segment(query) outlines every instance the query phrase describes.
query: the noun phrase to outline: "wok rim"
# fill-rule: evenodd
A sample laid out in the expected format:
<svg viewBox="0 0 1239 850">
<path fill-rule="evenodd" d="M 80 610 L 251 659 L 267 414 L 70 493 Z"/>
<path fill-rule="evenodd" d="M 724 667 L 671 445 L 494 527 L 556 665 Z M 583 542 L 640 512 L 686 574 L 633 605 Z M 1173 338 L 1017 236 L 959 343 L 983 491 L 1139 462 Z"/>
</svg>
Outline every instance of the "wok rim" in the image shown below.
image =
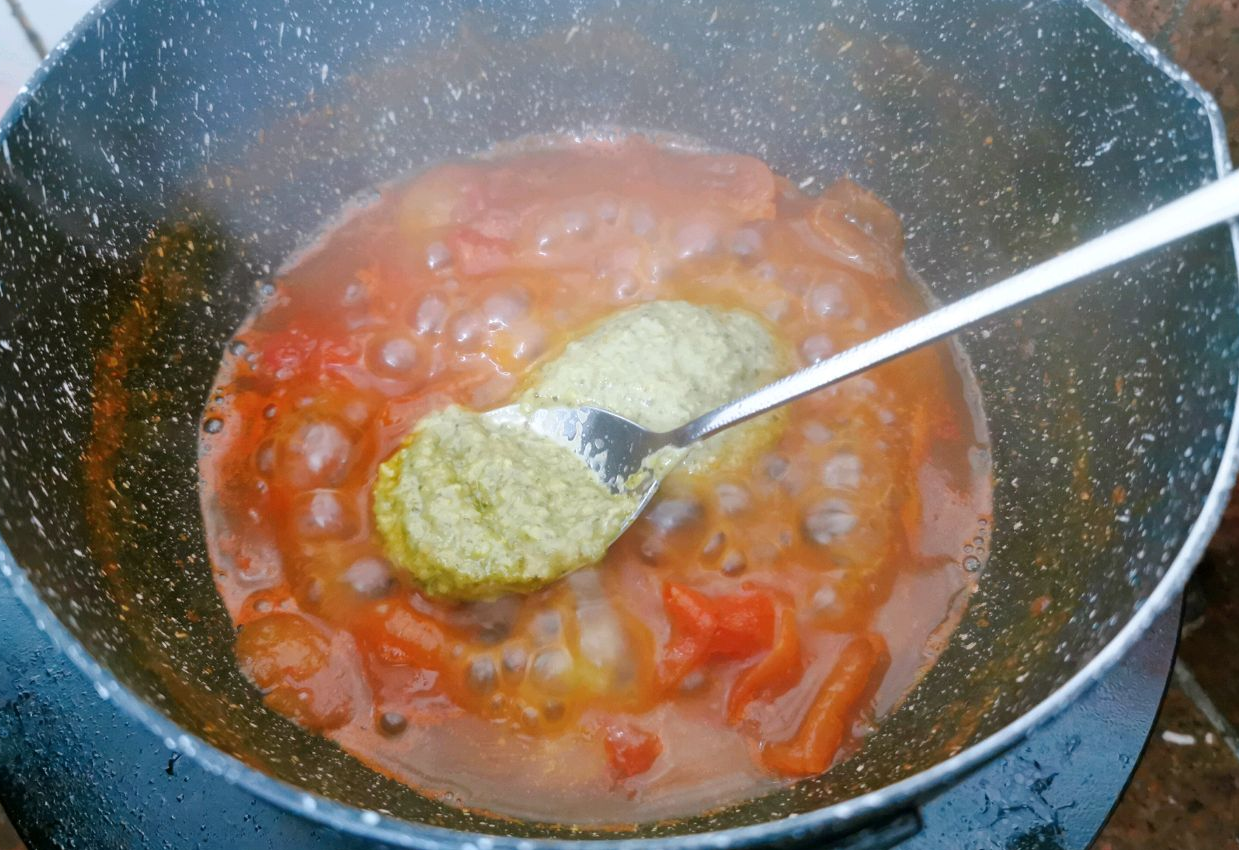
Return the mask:
<svg viewBox="0 0 1239 850">
<path fill-rule="evenodd" d="M 1239 396 L 1236 392 L 1225 448 L 1208 494 L 1175 558 L 1158 584 L 1118 633 L 1082 668 L 1029 711 L 992 734 L 955 755 L 891 785 L 813 811 L 741 827 L 682 835 L 616 839 L 522 838 L 427 825 L 341 803 L 267 775 L 181 728 L 161 711 L 132 692 L 94 659 L 50 610 L 0 536 L 0 571 L 37 627 L 90 680 L 101 699 L 110 700 L 161 738 L 167 747 L 190 757 L 209 773 L 241 787 L 270 804 L 345 833 L 395 846 L 420 850 L 576 850 L 584 844 L 604 850 L 650 850 L 653 846 L 689 850 L 756 846 L 780 840 L 844 835 L 882 816 L 909 810 L 944 786 L 1013 748 L 1080 698 L 1125 656 L 1152 624 L 1177 599 L 1220 521 L 1239 470 Z M 1199 103 L 1211 127 L 1217 178 L 1231 171 L 1225 124 L 1217 103 L 1200 85 L 1099 0 L 1075 0 L 1094 14 L 1139 56 L 1182 88 L 1187 97 Z M 44 82 L 79 36 L 120 0 L 102 0 L 57 43 L 0 119 L 0 144 L 5 141 Z M 1239 220 L 1229 223 L 1232 255 L 1239 267 Z"/>
</svg>

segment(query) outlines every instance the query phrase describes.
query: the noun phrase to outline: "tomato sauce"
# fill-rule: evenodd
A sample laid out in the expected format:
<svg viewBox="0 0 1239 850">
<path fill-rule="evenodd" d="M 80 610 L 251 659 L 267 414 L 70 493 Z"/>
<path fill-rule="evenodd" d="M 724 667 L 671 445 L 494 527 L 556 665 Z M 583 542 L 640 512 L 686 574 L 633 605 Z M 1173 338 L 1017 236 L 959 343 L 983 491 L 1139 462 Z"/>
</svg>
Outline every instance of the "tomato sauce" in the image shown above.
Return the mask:
<svg viewBox="0 0 1239 850">
<path fill-rule="evenodd" d="M 544 821 L 620 824 L 706 811 L 823 771 L 852 753 L 933 662 L 963 611 L 988 545 L 991 485 L 986 430 L 968 368 L 950 346 L 930 348 L 794 403 L 776 444 L 747 463 L 671 478 L 651 506 L 601 561 L 535 593 L 467 604 L 430 598 L 387 560 L 372 520 L 370 493 L 377 469 L 424 414 L 453 403 L 483 411 L 512 401 L 533 366 L 618 309 L 655 298 L 751 310 L 807 365 L 925 311 L 924 299 L 904 273 L 900 220 L 874 196 L 845 180 L 811 197 L 752 157 L 707 153 L 632 136 L 606 139 L 539 139 L 486 157 L 439 166 L 381 192 L 379 199 L 334 226 L 282 273 L 230 344 L 204 417 L 200 456 L 202 502 L 217 587 L 237 627 L 237 661 L 272 709 L 333 740 L 378 771 L 462 805 Z"/>
</svg>

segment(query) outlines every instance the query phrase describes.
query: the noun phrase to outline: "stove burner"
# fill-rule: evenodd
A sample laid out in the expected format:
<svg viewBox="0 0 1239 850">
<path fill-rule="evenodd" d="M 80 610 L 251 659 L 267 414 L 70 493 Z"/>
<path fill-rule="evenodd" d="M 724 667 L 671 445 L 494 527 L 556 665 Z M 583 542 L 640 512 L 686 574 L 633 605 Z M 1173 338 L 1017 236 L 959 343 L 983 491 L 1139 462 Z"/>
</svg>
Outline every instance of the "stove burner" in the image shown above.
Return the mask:
<svg viewBox="0 0 1239 850">
<path fill-rule="evenodd" d="M 101 700 L 91 685 L 37 630 L 4 583 L 0 583 L 0 802 L 31 850 L 66 847 L 149 848 L 360 850 L 371 845 L 269 806 L 171 751 L 112 704 Z M 1101 828 L 1128 781 L 1148 737 L 1170 675 L 1180 619 L 1178 606 L 1160 618 L 1127 658 L 1078 703 L 1018 747 L 921 807 L 919 832 L 899 845 L 900 850 L 1021 850 L 1025 848 L 1086 849 Z M 849 847 L 873 846 L 862 839 Z"/>
</svg>

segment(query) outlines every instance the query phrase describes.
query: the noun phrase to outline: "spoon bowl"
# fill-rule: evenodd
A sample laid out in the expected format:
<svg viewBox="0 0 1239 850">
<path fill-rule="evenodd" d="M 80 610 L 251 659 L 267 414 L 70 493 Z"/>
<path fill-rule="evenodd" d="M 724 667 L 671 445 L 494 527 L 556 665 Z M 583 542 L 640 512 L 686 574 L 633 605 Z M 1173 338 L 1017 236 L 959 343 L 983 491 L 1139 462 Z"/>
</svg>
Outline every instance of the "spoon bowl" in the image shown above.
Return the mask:
<svg viewBox="0 0 1239 850">
<path fill-rule="evenodd" d="M 581 458 L 613 494 L 637 495 L 639 501 L 625 520 L 619 534 L 628 528 L 643 511 L 658 489 L 663 475 L 654 473 L 646 460 L 668 444 L 670 435 L 651 431 L 613 412 L 592 406 L 535 408 L 522 404 L 514 404 L 487 412 L 483 417 L 492 424 L 525 428 L 567 447 Z M 680 459 L 673 454 L 660 469 L 665 475 Z"/>
<path fill-rule="evenodd" d="M 493 424 L 525 428 L 571 448 L 614 494 L 629 493 L 645 485 L 646 471 L 645 460 L 668 443 L 669 434 L 653 432 L 626 418 L 610 411 L 592 406 L 532 408 L 524 404 L 514 404 L 487 412 L 483 417 Z"/>
</svg>

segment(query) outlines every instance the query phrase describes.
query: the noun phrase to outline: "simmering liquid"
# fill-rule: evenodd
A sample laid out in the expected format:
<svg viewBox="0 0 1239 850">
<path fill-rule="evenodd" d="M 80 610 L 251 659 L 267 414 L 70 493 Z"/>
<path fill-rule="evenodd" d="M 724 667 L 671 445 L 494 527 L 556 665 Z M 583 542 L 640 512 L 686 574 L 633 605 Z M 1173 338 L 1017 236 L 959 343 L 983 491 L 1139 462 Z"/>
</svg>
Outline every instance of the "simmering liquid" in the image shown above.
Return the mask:
<svg viewBox="0 0 1239 850">
<path fill-rule="evenodd" d="M 237 627 L 237 661 L 271 708 L 328 737 L 378 771 L 466 806 L 543 821 L 621 824 L 700 812 L 760 794 L 846 759 L 934 662 L 964 609 L 988 545 L 991 483 L 985 430 L 970 375 L 948 346 L 927 349 L 792 404 L 769 443 L 749 456 L 670 476 L 653 504 L 599 562 L 534 593 L 466 604 L 429 596 L 387 558 L 373 519 L 371 491 L 378 468 L 424 415 L 452 404 L 481 411 L 512 402 L 537 368 L 617 311 L 653 299 L 745 310 L 761 319 L 799 367 L 869 338 L 926 309 L 903 270 L 901 227 L 895 213 L 857 185 L 843 180 L 812 198 L 754 158 L 669 147 L 635 136 L 608 140 L 541 139 L 487 158 L 442 165 L 382 191 L 379 200 L 334 227 L 284 272 L 229 346 L 204 418 L 200 457 L 202 502 L 217 587 Z"/>
</svg>

